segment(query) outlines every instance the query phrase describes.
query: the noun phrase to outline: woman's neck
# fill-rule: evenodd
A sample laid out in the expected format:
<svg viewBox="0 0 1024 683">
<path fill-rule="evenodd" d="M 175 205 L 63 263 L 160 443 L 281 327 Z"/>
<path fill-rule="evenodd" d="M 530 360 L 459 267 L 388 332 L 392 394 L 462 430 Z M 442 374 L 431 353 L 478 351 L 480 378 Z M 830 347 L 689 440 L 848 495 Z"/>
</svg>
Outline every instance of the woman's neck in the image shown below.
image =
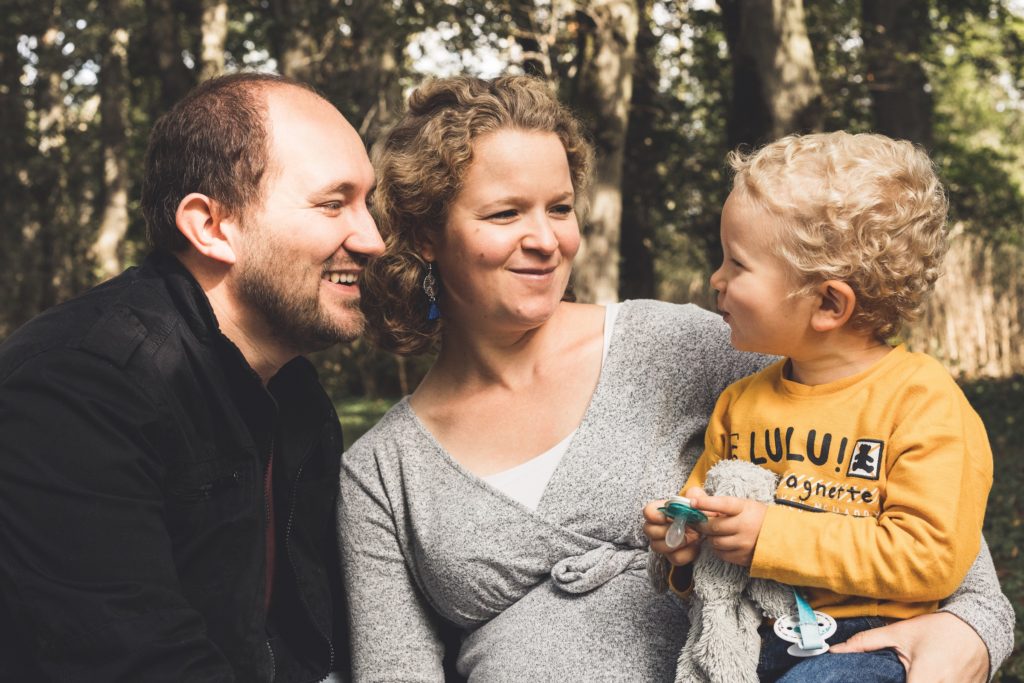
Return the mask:
<svg viewBox="0 0 1024 683">
<path fill-rule="evenodd" d="M 542 324 L 534 328 L 515 330 L 449 325 L 443 333 L 439 355 L 427 378 L 448 386 L 468 390 L 482 385 L 497 386 L 513 389 L 531 384 L 538 368 L 568 340 L 567 324 L 573 316 L 572 305 L 563 303 L 558 306 L 552 316 Z"/>
<path fill-rule="evenodd" d="M 417 416 L 451 456 L 472 472 L 482 475 L 500 471 L 519 464 L 551 448 L 580 424 L 600 378 L 605 310 L 598 306 L 560 303 L 557 312 L 536 328 L 509 334 L 488 333 L 481 325 L 466 329 L 450 323 L 443 338 L 439 358 L 410 399 L 410 405 Z"/>
</svg>

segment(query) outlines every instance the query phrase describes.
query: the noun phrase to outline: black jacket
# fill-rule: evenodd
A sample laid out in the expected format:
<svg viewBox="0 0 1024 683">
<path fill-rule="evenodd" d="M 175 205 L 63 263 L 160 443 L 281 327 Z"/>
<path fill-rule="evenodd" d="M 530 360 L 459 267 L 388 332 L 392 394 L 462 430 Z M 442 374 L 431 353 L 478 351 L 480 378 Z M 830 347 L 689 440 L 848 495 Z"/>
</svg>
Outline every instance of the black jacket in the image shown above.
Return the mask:
<svg viewBox="0 0 1024 683">
<path fill-rule="evenodd" d="M 322 679 L 332 668 L 347 671 L 334 515 L 342 440 L 336 413 L 307 360 L 299 358 L 286 365 L 265 389 L 236 347 L 220 332 L 206 296 L 183 266 L 170 255 L 154 254 L 147 261 L 74 300 L 47 311 L 15 332 L 0 348 L 0 681 L 309 681 Z M 265 603 L 267 505 L 264 476 L 272 452 L 276 558 L 273 600 L 268 617 Z"/>
</svg>

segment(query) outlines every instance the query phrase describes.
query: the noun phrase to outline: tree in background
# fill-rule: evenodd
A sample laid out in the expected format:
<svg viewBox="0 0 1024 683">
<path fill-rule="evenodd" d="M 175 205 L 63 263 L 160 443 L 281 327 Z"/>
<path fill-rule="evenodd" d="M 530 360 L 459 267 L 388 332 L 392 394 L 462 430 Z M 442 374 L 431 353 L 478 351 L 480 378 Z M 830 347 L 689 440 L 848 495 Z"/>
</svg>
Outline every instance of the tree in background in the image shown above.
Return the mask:
<svg viewBox="0 0 1024 683">
<path fill-rule="evenodd" d="M 1001 264 L 1011 263 L 1021 232 L 1024 142 L 1021 136 L 1021 17 L 1009 10 L 1009 0 L 918 0 L 822 2 L 818 0 L 395 0 L 118 0 L 109 4 L 91 0 L 7 0 L 13 6 L 0 30 L 0 114 L 6 133 L 0 166 L 4 283 L 14 295 L 0 303 L 0 331 L 141 256 L 145 246 L 135 200 L 146 134 L 157 116 L 202 78 L 240 68 L 275 69 L 305 79 L 326 94 L 372 143 L 400 109 L 406 92 L 428 73 L 525 71 L 541 77 L 588 121 L 598 152 L 598 167 L 575 285 L 582 301 L 641 295 L 709 303 L 707 276 L 718 259 L 718 214 L 729 185 L 723 155 L 738 143 L 753 145 L 786 132 L 823 129 L 879 130 L 928 144 L 949 184 L 957 230 L 1000 250 L 991 269 L 956 277 L 992 277 L 992 292 L 1003 286 L 1019 310 L 1019 295 L 1001 279 Z M 385 393 L 415 383 L 415 371 L 399 381 L 394 365 L 355 357 L 338 359 L 352 369 L 353 387 L 375 384 Z M 965 373 L 1024 367 L 1004 341 L 989 341 L 984 360 L 958 360 Z M 1013 314 L 999 313 L 1003 331 L 956 336 L 1002 340 L 1016 329 Z M 938 311 L 933 325 L 942 325 L 950 314 Z M 955 348 L 947 333 L 942 348 Z"/>
<path fill-rule="evenodd" d="M 123 270 L 118 248 L 127 234 L 129 222 L 128 205 L 129 177 L 127 151 L 127 120 L 129 104 L 127 57 L 128 53 L 129 33 L 125 22 L 126 8 L 124 0 L 110 0 L 101 4 L 101 16 L 107 29 L 100 46 L 102 55 L 98 83 L 98 95 L 100 104 L 99 123 L 99 137 L 103 158 L 102 208 L 98 231 L 89 253 L 95 264 L 97 279 L 108 279 Z"/>
<path fill-rule="evenodd" d="M 732 61 L 732 105 L 730 109 L 729 146 L 764 144 L 789 133 L 820 130 L 823 116 L 821 86 L 807 30 L 802 0 L 719 0 L 726 37 Z"/>
<path fill-rule="evenodd" d="M 199 80 L 203 81 L 225 73 L 225 53 L 228 30 L 228 0 L 202 0 L 202 14 L 200 34 L 200 57 Z"/>
<path fill-rule="evenodd" d="M 632 80 L 632 95 L 629 105 L 629 119 L 626 133 L 624 163 L 621 186 L 621 275 L 618 294 L 621 299 L 652 298 L 656 297 L 655 262 L 655 226 L 657 220 L 644 190 L 658 185 L 657 167 L 652 136 L 658 115 L 658 92 L 660 84 L 660 70 L 657 63 L 658 38 L 653 29 L 652 4 L 649 0 L 637 0 L 638 26 Z"/>
<path fill-rule="evenodd" d="M 929 148 L 932 142 L 932 121 L 933 105 L 931 92 L 924 66 L 924 55 L 931 41 L 931 20 L 928 0 L 862 0 L 862 32 L 867 83 L 871 96 L 874 130 L 894 138 L 910 140 Z"/>
<path fill-rule="evenodd" d="M 21 260 L 21 246 L 24 240 L 23 232 L 29 223 L 27 212 L 35 208 L 31 195 L 27 161 L 35 154 L 29 136 L 26 95 L 21 82 L 25 67 L 19 48 L 27 29 L 23 13 L 18 13 L 0 23 L 0 131 L 8 132 L 0 135 L 0 222 L 4 226 L 0 251 L 0 284 L 5 292 L 11 293 L 16 297 L 25 295 L 20 291 L 26 275 Z M 12 300 L 3 305 L 0 333 L 7 329 L 11 320 L 20 321 L 26 315 L 17 313 L 18 303 Z"/>
<path fill-rule="evenodd" d="M 151 100 L 149 112 L 151 120 L 155 120 L 162 112 L 166 111 L 197 83 L 198 75 L 193 67 L 184 62 L 183 54 L 191 50 L 197 28 L 195 6 L 191 3 L 178 3 L 173 0 L 144 0 L 143 10 L 144 26 L 132 27 L 144 33 L 146 38 L 140 42 L 141 53 L 132 62 L 155 88 L 158 95 Z"/>
<path fill-rule="evenodd" d="M 623 168 L 626 137 L 632 94 L 636 36 L 638 31 L 638 10 L 636 0 L 591 0 L 578 9 L 578 70 L 572 82 L 570 102 L 589 124 L 596 154 L 592 183 L 588 198 L 589 207 L 582 228 L 583 241 L 574 268 L 574 287 L 581 300 L 604 303 L 616 301 L 618 297 Z"/>
</svg>

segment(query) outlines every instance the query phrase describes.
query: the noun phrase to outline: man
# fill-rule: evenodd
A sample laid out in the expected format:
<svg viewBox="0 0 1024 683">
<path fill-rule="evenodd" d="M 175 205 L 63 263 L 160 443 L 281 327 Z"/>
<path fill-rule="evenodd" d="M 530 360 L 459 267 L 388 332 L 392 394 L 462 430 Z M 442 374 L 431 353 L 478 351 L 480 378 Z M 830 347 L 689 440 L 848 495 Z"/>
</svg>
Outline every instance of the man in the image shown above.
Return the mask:
<svg viewBox="0 0 1024 683">
<path fill-rule="evenodd" d="M 374 183 L 372 169 L 359 136 L 334 107 L 305 87 L 275 75 L 239 74 L 203 83 L 156 123 L 147 156 L 142 205 L 155 252 L 141 265 L 40 316 L 11 335 L 0 352 L 0 679 L 98 681 L 311 681 L 348 668 L 334 526 L 334 509 L 342 441 L 337 417 L 310 364 L 299 356 L 357 336 L 363 330 L 356 281 L 364 261 L 384 248 L 365 203 Z"/>
</svg>

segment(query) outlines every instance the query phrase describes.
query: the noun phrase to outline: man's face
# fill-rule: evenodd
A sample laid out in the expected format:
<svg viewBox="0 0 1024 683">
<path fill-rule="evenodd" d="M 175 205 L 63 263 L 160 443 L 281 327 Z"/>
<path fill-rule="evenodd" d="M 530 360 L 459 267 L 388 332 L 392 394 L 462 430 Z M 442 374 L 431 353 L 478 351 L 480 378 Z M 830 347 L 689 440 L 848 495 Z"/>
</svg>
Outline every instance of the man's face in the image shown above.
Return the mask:
<svg viewBox="0 0 1024 683">
<path fill-rule="evenodd" d="M 367 258 L 381 253 L 384 247 L 365 201 L 374 184 L 373 170 L 359 136 L 335 108 L 315 95 L 295 87 L 278 87 L 267 90 L 270 157 L 261 206 L 252 206 L 246 213 L 233 276 L 233 288 L 240 302 L 255 316 L 260 333 L 298 355 L 357 338 L 362 333 L 364 320 L 359 308 L 358 276 Z"/>
</svg>

